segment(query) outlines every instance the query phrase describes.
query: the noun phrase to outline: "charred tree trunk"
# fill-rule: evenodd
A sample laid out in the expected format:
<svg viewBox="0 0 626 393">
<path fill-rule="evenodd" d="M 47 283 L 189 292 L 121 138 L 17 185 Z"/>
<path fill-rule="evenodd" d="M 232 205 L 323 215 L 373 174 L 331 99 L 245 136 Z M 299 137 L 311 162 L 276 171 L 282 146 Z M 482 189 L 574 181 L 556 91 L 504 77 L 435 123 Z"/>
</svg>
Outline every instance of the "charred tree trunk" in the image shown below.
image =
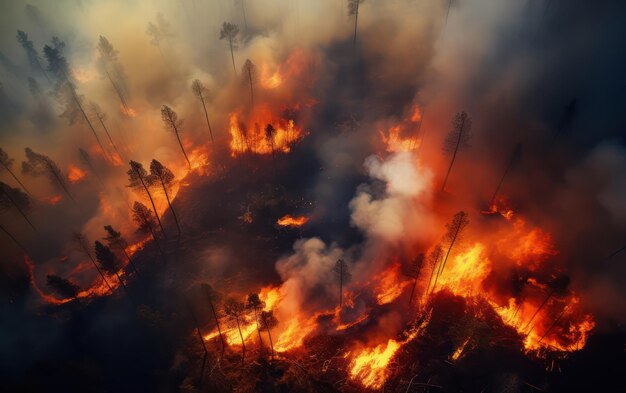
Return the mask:
<svg viewBox="0 0 626 393">
<path fill-rule="evenodd" d="M 4 226 L 0 225 L 0 230 L 2 230 L 27 256 L 28 253 L 24 246 L 7 230 Z"/>
<path fill-rule="evenodd" d="M 180 147 L 186 160 L 188 164 L 189 169 L 191 170 L 191 163 L 183 146 L 182 142 L 180 138 L 178 129 L 177 129 L 176 125 L 173 125 L 174 131 Z"/>
<path fill-rule="evenodd" d="M 97 114 L 97 117 L 107 136 L 116 153 L 117 153 L 121 160 L 125 160 L 124 159 L 121 154 L 114 142 L 100 114 Z"/>
<path fill-rule="evenodd" d="M 359 12 L 360 4 L 360 0 L 357 0 L 356 5 L 355 18 L 355 22 L 353 40 L 353 46 L 356 47 L 357 37 L 358 16 Z"/>
<path fill-rule="evenodd" d="M 452 249 L 459 233 L 461 229 L 461 228 L 460 224 L 456 229 L 454 235 L 452 239 L 449 247 L 443 260 L 440 264 L 440 268 L 438 269 L 434 284 L 433 285 L 432 291 L 434 292 L 435 289 L 439 278 L 440 276 L 443 272 L 449 256 Z"/>
<path fill-rule="evenodd" d="M 245 344 L 245 343 L 241 330 L 240 325 L 239 318 L 237 315 L 235 318 L 239 334 L 241 339 L 243 353 L 242 351 L 242 362 L 244 362 L 246 349 Z"/>
<path fill-rule="evenodd" d="M 181 235 L 181 230 L 178 219 L 174 210 L 171 204 L 171 203 L 167 189 L 163 181 L 164 180 L 160 178 L 160 180 L 166 199 L 169 208 L 175 221 L 176 227 L 177 225 L 178 234 L 179 238 Z"/>
<path fill-rule="evenodd" d="M 104 275 L 102 271 L 99 267 L 87 248 L 81 242 L 81 247 L 92 263 L 93 265 L 96 269 L 104 282 L 110 290 L 112 294 L 113 293 L 113 289 Z"/>
<path fill-rule="evenodd" d="M 231 53 L 231 57 L 233 68 L 233 69 L 236 75 L 236 68 L 234 58 L 233 44 L 232 39 L 233 38 L 229 37 L 229 44 Z"/>
<path fill-rule="evenodd" d="M 35 232 L 38 232 L 36 228 L 32 223 L 25 213 L 15 201 L 11 196 L 9 192 L 5 193 L 5 194 L 8 198 L 12 204 L 19 213 Z"/>
<path fill-rule="evenodd" d="M 32 197 L 33 196 L 32 194 L 24 185 L 9 167 L 3 164 L 2 163 L 3 166 L 7 171 L 22 188 L 26 192 Z"/>
<path fill-rule="evenodd" d="M 465 118 L 463 118 L 463 120 L 461 124 L 459 133 L 451 161 L 449 168 L 448 168 L 446 176 L 441 189 L 442 192 L 445 191 L 445 187 L 447 183 L 451 170 L 455 161 L 456 156 L 460 145 L 462 140 L 462 138 L 465 122 Z"/>
<path fill-rule="evenodd" d="M 221 328 L 219 323 L 219 319 L 216 312 L 213 302 L 209 293 L 207 293 L 207 297 L 212 311 L 220 339 L 222 346 L 222 354 L 226 348 L 226 344 L 222 334 Z"/>
<path fill-rule="evenodd" d="M 154 210 L 155 216 L 162 232 L 164 237 L 167 237 L 162 224 L 152 196 L 143 178 L 143 177 L 139 171 L 135 169 L 135 171 L 137 175 L 140 180 L 142 185 L 148 196 L 152 206 Z M 154 238 L 154 233 L 152 233 L 152 234 Z"/>
<path fill-rule="evenodd" d="M 209 119 L 208 114 L 203 96 L 200 93 L 200 98 L 202 103 L 205 115 L 205 118 L 209 129 L 211 140 L 213 143 L 214 139 Z"/>
</svg>

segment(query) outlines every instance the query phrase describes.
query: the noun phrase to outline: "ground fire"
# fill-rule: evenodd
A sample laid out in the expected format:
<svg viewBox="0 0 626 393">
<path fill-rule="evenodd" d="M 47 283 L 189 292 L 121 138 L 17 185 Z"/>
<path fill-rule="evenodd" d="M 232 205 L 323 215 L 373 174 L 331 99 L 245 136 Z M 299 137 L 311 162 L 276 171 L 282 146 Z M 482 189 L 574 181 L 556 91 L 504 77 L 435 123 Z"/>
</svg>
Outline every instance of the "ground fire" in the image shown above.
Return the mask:
<svg viewBox="0 0 626 393">
<path fill-rule="evenodd" d="M 3 315 L 0 376 L 5 391 L 218 392 L 532 392 L 625 391 L 622 372 L 626 363 L 624 264 L 626 150 L 622 136 L 625 79 L 621 71 L 625 5 L 537 2 L 499 6 L 497 2 L 315 1 L 235 2 L 81 2 L 53 5 L 22 0 L 0 6 L 6 38 L 0 42 L 0 248 L 0 287 Z"/>
</svg>

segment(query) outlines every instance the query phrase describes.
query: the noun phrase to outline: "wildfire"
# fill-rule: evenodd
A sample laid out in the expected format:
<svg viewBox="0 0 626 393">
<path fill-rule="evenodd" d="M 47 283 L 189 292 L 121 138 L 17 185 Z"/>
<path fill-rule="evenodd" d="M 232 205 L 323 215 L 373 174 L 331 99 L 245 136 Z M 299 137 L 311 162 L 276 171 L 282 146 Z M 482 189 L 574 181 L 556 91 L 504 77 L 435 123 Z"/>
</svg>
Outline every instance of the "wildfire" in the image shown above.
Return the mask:
<svg viewBox="0 0 626 393">
<path fill-rule="evenodd" d="M 416 149 L 420 146 L 421 140 L 419 137 L 419 130 L 421 126 L 422 116 L 420 108 L 415 106 L 408 120 L 404 119 L 399 123 L 388 128 L 386 132 L 379 130 L 380 137 L 388 152 L 401 152 L 412 151 Z"/>
<path fill-rule="evenodd" d="M 361 352 L 352 360 L 350 368 L 350 374 L 352 379 L 357 380 L 365 387 L 373 389 L 380 389 L 386 380 L 389 374 L 387 367 L 392 358 L 400 347 L 400 343 L 390 338 L 386 344 L 381 344 L 371 349 L 366 349 Z"/>
<path fill-rule="evenodd" d="M 137 117 L 138 113 L 137 110 L 131 107 L 123 106 L 125 105 L 120 104 L 120 111 L 124 114 L 130 118 L 134 118 Z"/>
<path fill-rule="evenodd" d="M 267 105 L 258 105 L 253 112 L 243 124 L 240 120 L 241 116 L 237 111 L 230 114 L 229 119 L 231 139 L 230 145 L 232 157 L 248 152 L 259 154 L 289 153 L 292 145 L 302 139 L 307 134 L 301 128 L 295 125 L 294 120 L 284 118 L 274 115 Z"/>
<path fill-rule="evenodd" d="M 72 183 L 77 183 L 83 180 L 86 176 L 86 172 L 81 169 L 78 167 L 71 164 L 70 164 L 68 168 L 68 172 L 67 176 L 68 180 Z"/>
<path fill-rule="evenodd" d="M 376 297 L 378 305 L 382 305 L 390 303 L 400 296 L 405 286 L 409 284 L 410 281 L 402 277 L 401 269 L 400 265 L 396 260 L 390 267 L 376 276 L 373 282 L 380 282 L 375 288 Z"/>
<path fill-rule="evenodd" d="M 300 227 L 307 223 L 308 222 L 310 218 L 305 216 L 294 216 L 287 214 L 277 220 L 277 225 L 287 227 L 285 226 L 292 227 Z"/>
</svg>

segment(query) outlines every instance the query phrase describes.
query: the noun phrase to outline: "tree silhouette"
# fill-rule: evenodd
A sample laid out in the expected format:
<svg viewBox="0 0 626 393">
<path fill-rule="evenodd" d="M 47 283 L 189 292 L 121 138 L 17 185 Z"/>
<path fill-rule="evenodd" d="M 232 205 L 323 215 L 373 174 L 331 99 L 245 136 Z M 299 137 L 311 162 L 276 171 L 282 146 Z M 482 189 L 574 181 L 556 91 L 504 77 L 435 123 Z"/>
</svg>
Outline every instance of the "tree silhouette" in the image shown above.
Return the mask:
<svg viewBox="0 0 626 393">
<path fill-rule="evenodd" d="M 4 226 L 0 224 L 0 230 L 6 234 L 20 249 L 23 253 L 27 255 L 28 253 L 26 249 L 9 231 Z"/>
<path fill-rule="evenodd" d="M 210 134 L 212 143 L 214 140 L 211 125 L 209 119 L 205 101 L 205 95 L 209 92 L 200 80 L 197 79 L 192 82 L 192 90 L 196 96 L 200 98 L 204 111 L 207 124 Z"/>
<path fill-rule="evenodd" d="M 163 251 L 157 238 L 155 234 L 155 228 L 157 224 L 154 216 L 152 211 L 140 202 L 136 201 L 132 208 L 132 215 L 133 219 L 138 225 L 137 232 L 144 234 L 150 234 L 158 249 L 161 254 L 164 255 Z"/>
<path fill-rule="evenodd" d="M 175 176 L 171 170 L 164 166 L 158 161 L 155 159 L 153 159 L 150 165 L 150 182 L 153 184 L 158 183 L 161 187 L 165 195 L 168 205 L 176 224 L 179 237 L 181 234 L 181 230 L 179 222 L 175 212 L 172 206 L 168 190 L 173 186 Z"/>
<path fill-rule="evenodd" d="M 276 170 L 275 159 L 275 154 L 274 139 L 276 132 L 276 131 L 272 124 L 267 124 L 264 131 L 265 131 L 265 137 L 268 143 L 270 144 L 272 156 L 273 166 L 274 164 L 274 170 Z"/>
<path fill-rule="evenodd" d="M 238 41 L 239 27 L 235 24 L 230 23 L 228 22 L 224 22 L 221 30 L 219 40 L 227 39 L 229 43 L 230 53 L 231 51 L 231 57 L 233 69 L 236 73 L 236 69 L 234 57 L 234 51 L 237 47 Z"/>
<path fill-rule="evenodd" d="M 351 277 L 351 272 L 350 274 L 349 268 L 346 262 L 342 259 L 338 259 L 334 267 L 334 272 L 337 274 L 339 282 L 339 306 L 342 307 L 343 303 L 343 288 L 344 284 L 348 283 Z"/>
<path fill-rule="evenodd" d="M 274 354 L 273 341 L 271 335 L 271 328 L 275 327 L 279 323 L 273 314 L 273 311 L 269 311 L 261 311 L 260 317 L 262 328 L 266 329 L 270 343 L 271 353 L 271 357 L 273 360 Z"/>
<path fill-rule="evenodd" d="M 199 321 L 193 308 L 191 304 L 187 301 L 187 306 L 193 319 L 197 334 L 203 348 L 204 354 L 200 375 L 200 380 L 199 387 L 202 388 L 204 373 L 206 362 L 208 356 L 208 352 L 201 330 Z"/>
<path fill-rule="evenodd" d="M 127 260 L 129 264 L 135 272 L 138 272 L 131 258 L 126 249 L 128 246 L 128 244 L 124 238 L 122 237 L 120 232 L 116 231 L 113 227 L 109 225 L 105 225 L 104 228 L 107 234 L 104 238 L 111 249 L 123 253 Z"/>
<path fill-rule="evenodd" d="M 245 83 L 249 85 L 250 93 L 250 106 L 253 107 L 254 103 L 254 86 L 257 82 L 258 78 L 257 74 L 256 67 L 248 58 L 243 66 L 242 73 L 243 79 Z"/>
<path fill-rule="evenodd" d="M 96 63 L 98 70 L 103 78 L 106 78 L 112 86 L 117 95 L 122 106 L 126 114 L 130 113 L 127 101 L 127 78 L 124 70 L 118 58 L 118 52 L 105 36 L 99 36 L 99 40 L 97 46 L 99 56 Z"/>
<path fill-rule="evenodd" d="M 105 276 L 92 255 L 90 250 L 89 243 L 85 235 L 79 232 L 74 232 L 72 236 L 73 240 L 79 251 L 89 258 L 95 268 L 99 274 L 103 281 L 113 293 L 113 289 L 107 280 Z"/>
<path fill-rule="evenodd" d="M 44 55 L 48 64 L 48 69 L 57 81 L 55 87 L 55 96 L 65 104 L 65 110 L 61 116 L 68 118 L 70 124 L 75 123 L 78 118 L 82 118 L 86 122 L 97 142 L 104 156 L 108 156 L 93 125 L 85 111 L 82 103 L 83 97 L 77 93 L 74 83 L 70 76 L 69 65 L 66 59 L 63 55 L 65 44 L 56 37 L 53 37 L 52 44 L 44 46 Z"/>
<path fill-rule="evenodd" d="M 150 201 L 159 226 L 164 236 L 166 236 L 164 229 L 158 214 L 156 208 L 152 195 L 148 187 L 151 185 L 151 179 L 141 163 L 130 160 L 130 168 L 127 172 L 129 178 L 129 182 L 128 187 L 135 189 L 143 189 L 146 193 Z"/>
<path fill-rule="evenodd" d="M 358 17 L 360 4 L 365 0 L 348 0 L 348 12 L 350 16 L 354 15 L 355 17 L 354 33 L 353 38 L 353 45 L 356 46 L 357 36 Z"/>
<path fill-rule="evenodd" d="M 208 284 L 201 284 L 201 287 L 209 303 L 216 325 L 218 332 L 222 345 L 222 352 L 226 349 L 226 344 L 224 339 L 222 333 L 217 312 L 218 304 L 221 299 L 221 295 L 216 291 Z"/>
<path fill-rule="evenodd" d="M 89 170 L 96 178 L 104 190 L 106 188 L 101 178 L 92 161 L 91 157 L 88 152 L 81 148 L 79 148 L 79 158 L 80 160 Z"/>
<path fill-rule="evenodd" d="M 452 128 L 447 135 L 444 142 L 443 149 L 445 154 L 451 156 L 451 161 L 444 181 L 442 185 L 441 191 L 444 191 L 447 182 L 458 152 L 469 146 L 469 141 L 471 138 L 471 134 L 470 134 L 472 123 L 471 119 L 466 112 L 463 111 L 456 113 L 452 121 Z"/>
<path fill-rule="evenodd" d="M 7 153 L 0 147 L 0 174 L 5 169 L 13 178 L 28 194 L 32 196 L 30 192 L 19 179 L 12 170 L 12 167 L 15 160 L 9 157 Z"/>
<path fill-rule="evenodd" d="M 437 244 L 429 255 L 429 263 L 431 271 L 429 276 L 429 280 L 428 285 L 426 289 L 425 294 L 426 296 L 428 294 L 431 287 L 432 280 L 435 275 L 435 273 L 441 260 L 443 255 L 443 250 L 440 244 Z"/>
<path fill-rule="evenodd" d="M 503 183 L 506 177 L 509 172 L 516 164 L 520 160 L 522 152 L 522 144 L 518 143 L 511 154 L 509 161 L 501 178 L 492 196 L 488 206 L 490 208 L 492 207 L 498 194 Z"/>
<path fill-rule="evenodd" d="M 147 33 L 151 38 L 150 43 L 158 48 L 163 61 L 165 62 L 165 58 L 162 51 L 161 45 L 162 41 L 166 40 L 174 36 L 172 30 L 171 32 L 171 27 L 168 21 L 164 17 L 162 13 L 157 13 L 156 23 L 148 22 Z"/>
<path fill-rule="evenodd" d="M 171 131 L 175 134 L 182 152 L 188 164 L 189 169 L 191 169 L 191 163 L 187 155 L 180 138 L 180 129 L 183 121 L 178 119 L 178 114 L 167 105 L 163 105 L 161 109 L 161 116 L 163 121 L 166 128 Z"/>
<path fill-rule="evenodd" d="M 241 7 L 244 24 L 244 26 L 247 34 L 248 29 L 246 13 L 245 4 L 245 0 L 235 0 L 235 4 L 239 5 Z"/>
<path fill-rule="evenodd" d="M 46 79 L 50 82 L 50 80 L 41 62 L 39 55 L 36 50 L 32 41 L 28 39 L 28 35 L 22 30 L 17 30 L 16 38 L 19 43 L 25 51 L 31 67 L 35 68 L 41 72 Z"/>
<path fill-rule="evenodd" d="M 7 210 L 12 207 L 16 209 L 19 213 L 35 232 L 37 232 L 36 228 L 27 216 L 26 213 L 32 206 L 32 202 L 29 196 L 18 188 L 14 188 L 0 181 L 0 210 Z"/>
<path fill-rule="evenodd" d="M 121 160 L 125 160 L 124 159 L 121 154 L 113 140 L 104 121 L 106 120 L 106 113 L 103 112 L 97 104 L 92 102 L 89 106 L 91 112 L 96 118 L 105 132 L 111 145 Z"/>
<path fill-rule="evenodd" d="M 50 182 L 64 191 L 73 202 L 75 200 L 70 193 L 68 187 L 64 174 L 61 171 L 56 163 L 49 157 L 35 152 L 28 147 L 25 150 L 27 161 L 22 162 L 22 172 L 29 175 L 37 177 L 40 176 L 47 176 Z"/>
<path fill-rule="evenodd" d="M 119 270 L 121 269 L 121 263 L 112 251 L 106 246 L 99 241 L 96 240 L 94 244 L 95 255 L 97 260 L 105 271 L 110 275 L 115 275 L 127 294 L 129 295 L 128 289 L 124 282 L 119 274 Z"/>
<path fill-rule="evenodd" d="M 259 340 L 259 345 L 262 349 L 262 341 L 260 329 L 259 318 L 259 312 L 264 308 L 264 303 L 260 299 L 259 295 L 255 293 L 250 293 L 247 298 L 247 307 L 252 309 L 254 313 L 255 317 L 255 321 L 257 329 Z"/>
<path fill-rule="evenodd" d="M 225 314 L 235 320 L 240 336 L 243 350 L 242 355 L 242 362 L 245 358 L 245 353 L 246 349 L 245 345 L 245 341 L 241 331 L 240 320 L 241 316 L 244 314 L 245 308 L 244 303 L 231 298 L 226 300 L 224 306 L 224 310 Z"/>
<path fill-rule="evenodd" d="M 423 253 L 420 253 L 413 261 L 411 265 L 411 269 L 408 275 L 415 280 L 414 281 L 411 292 L 409 301 L 409 305 L 411 305 L 417 282 L 424 264 L 425 257 Z"/>
<path fill-rule="evenodd" d="M 47 277 L 47 285 L 51 288 L 58 294 L 64 298 L 70 299 L 76 298 L 80 290 L 79 286 L 68 280 L 56 275 L 52 275 L 48 274 Z"/>
<path fill-rule="evenodd" d="M 467 218 L 467 214 L 463 211 L 458 211 L 454 216 L 451 222 L 446 225 L 447 228 L 447 232 L 445 236 L 445 239 L 449 244 L 444 258 L 438 269 L 433 286 L 433 292 L 440 276 L 443 272 L 450 254 L 455 244 L 459 239 L 465 227 L 469 224 L 469 220 Z"/>
</svg>

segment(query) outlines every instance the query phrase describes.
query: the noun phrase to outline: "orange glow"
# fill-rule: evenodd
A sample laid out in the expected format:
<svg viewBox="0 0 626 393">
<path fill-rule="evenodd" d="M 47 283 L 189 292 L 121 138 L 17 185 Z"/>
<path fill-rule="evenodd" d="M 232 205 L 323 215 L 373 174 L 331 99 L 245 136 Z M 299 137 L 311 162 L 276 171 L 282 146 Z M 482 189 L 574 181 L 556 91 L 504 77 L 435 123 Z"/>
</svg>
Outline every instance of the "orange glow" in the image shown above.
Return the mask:
<svg viewBox="0 0 626 393">
<path fill-rule="evenodd" d="M 421 141 L 418 134 L 422 117 L 420 108 L 415 106 L 409 120 L 404 119 L 398 124 L 389 127 L 385 132 L 379 129 L 379 134 L 387 152 L 401 152 L 412 151 L 420 147 Z"/>
<path fill-rule="evenodd" d="M 452 355 L 450 360 L 457 361 L 460 359 L 464 352 L 466 347 L 470 340 L 470 337 L 468 337 L 455 351 Z"/>
<path fill-rule="evenodd" d="M 297 126 L 292 119 L 285 119 L 274 114 L 267 105 L 257 105 L 246 121 L 242 122 L 240 113 L 234 112 L 229 115 L 229 129 L 231 137 L 230 147 L 232 156 L 236 156 L 248 152 L 259 154 L 288 153 L 292 145 L 302 139 L 307 133 Z M 270 123 L 274 129 L 273 133 L 271 136 L 266 133 L 266 128 Z"/>
<path fill-rule="evenodd" d="M 77 81 L 81 83 L 85 83 L 90 81 L 94 79 L 95 75 L 95 71 L 91 69 L 82 69 L 74 68 L 70 70 L 72 77 Z"/>
<path fill-rule="evenodd" d="M 404 287 L 410 284 L 410 280 L 406 279 L 401 272 L 401 266 L 396 260 L 393 264 L 374 278 L 374 281 L 379 283 L 374 290 L 376 294 L 377 304 L 382 305 L 387 304 L 392 302 L 402 294 Z"/>
<path fill-rule="evenodd" d="M 310 218 L 305 216 L 294 216 L 287 214 L 277 220 L 277 225 L 281 226 L 300 227 L 309 221 Z"/>
<path fill-rule="evenodd" d="M 124 114 L 130 118 L 134 118 L 137 117 L 138 113 L 137 110 L 131 107 L 125 107 L 124 105 L 120 104 L 120 111 Z"/>
<path fill-rule="evenodd" d="M 350 367 L 350 375 L 352 379 L 357 380 L 364 386 L 371 389 L 380 389 L 389 375 L 387 367 L 392 358 L 400 347 L 400 343 L 390 338 L 386 344 L 381 344 L 373 348 L 368 348 L 360 352 L 352 361 Z"/>
<path fill-rule="evenodd" d="M 85 178 L 86 174 L 87 173 L 78 167 L 71 164 L 70 164 L 68 168 L 68 173 L 67 177 L 70 182 L 73 183 L 77 183 L 81 181 Z"/>
<path fill-rule="evenodd" d="M 45 203 L 53 206 L 59 203 L 62 199 L 62 195 L 55 195 L 51 197 L 43 197 L 42 200 Z"/>
</svg>

